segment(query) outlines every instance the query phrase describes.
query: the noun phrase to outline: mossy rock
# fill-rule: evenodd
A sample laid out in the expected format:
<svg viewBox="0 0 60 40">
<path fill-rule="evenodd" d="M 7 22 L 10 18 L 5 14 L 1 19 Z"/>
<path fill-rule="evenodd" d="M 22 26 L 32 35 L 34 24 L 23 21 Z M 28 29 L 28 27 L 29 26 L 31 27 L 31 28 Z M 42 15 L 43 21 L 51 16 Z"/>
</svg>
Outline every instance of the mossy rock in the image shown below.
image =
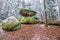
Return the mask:
<svg viewBox="0 0 60 40">
<path fill-rule="evenodd" d="M 2 29 L 10 31 L 16 30 L 20 28 L 19 24 L 20 26 L 20 23 L 13 23 L 15 24 L 11 23 L 7 23 L 3 22 L 2 25 Z"/>
<path fill-rule="evenodd" d="M 18 26 L 21 27 L 19 26 L 20 24 L 19 20 L 14 17 L 15 16 L 11 16 L 2 21 L 2 28 L 6 30 L 15 30 L 20 28 L 17 28 Z"/>
<path fill-rule="evenodd" d="M 29 17 L 25 17 L 21 19 L 21 23 L 26 24 L 35 24 L 40 22 L 40 20 L 37 20 L 33 18 Z"/>
<path fill-rule="evenodd" d="M 36 12 L 30 9 L 28 9 L 22 8 L 24 9 L 20 9 L 20 13 L 19 11 L 20 15 L 25 16 L 32 16 L 36 15 Z"/>
</svg>

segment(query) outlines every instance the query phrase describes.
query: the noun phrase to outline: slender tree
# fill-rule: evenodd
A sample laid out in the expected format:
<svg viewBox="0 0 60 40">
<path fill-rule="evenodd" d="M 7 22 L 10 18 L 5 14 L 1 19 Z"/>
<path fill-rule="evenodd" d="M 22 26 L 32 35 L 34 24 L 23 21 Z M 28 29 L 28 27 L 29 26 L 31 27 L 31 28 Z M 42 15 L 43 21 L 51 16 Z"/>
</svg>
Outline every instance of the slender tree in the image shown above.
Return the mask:
<svg viewBox="0 0 60 40">
<path fill-rule="evenodd" d="M 46 0 L 42 0 L 44 1 L 44 5 L 45 13 L 45 26 L 48 27 L 48 22 L 47 17 L 46 6 Z"/>
</svg>

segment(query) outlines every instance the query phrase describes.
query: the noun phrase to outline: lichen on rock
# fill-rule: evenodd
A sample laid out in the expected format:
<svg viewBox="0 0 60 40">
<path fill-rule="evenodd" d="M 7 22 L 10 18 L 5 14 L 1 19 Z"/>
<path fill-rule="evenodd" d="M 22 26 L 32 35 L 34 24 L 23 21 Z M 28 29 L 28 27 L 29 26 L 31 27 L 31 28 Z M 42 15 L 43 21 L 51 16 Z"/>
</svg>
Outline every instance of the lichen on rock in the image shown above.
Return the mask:
<svg viewBox="0 0 60 40">
<path fill-rule="evenodd" d="M 19 26 L 20 23 L 19 22 L 15 17 L 11 16 L 11 17 L 6 18 L 8 19 L 3 20 L 2 24 L 2 28 L 8 30 L 14 30 Z M 14 28 L 15 28 L 15 29 L 14 29 Z"/>
</svg>

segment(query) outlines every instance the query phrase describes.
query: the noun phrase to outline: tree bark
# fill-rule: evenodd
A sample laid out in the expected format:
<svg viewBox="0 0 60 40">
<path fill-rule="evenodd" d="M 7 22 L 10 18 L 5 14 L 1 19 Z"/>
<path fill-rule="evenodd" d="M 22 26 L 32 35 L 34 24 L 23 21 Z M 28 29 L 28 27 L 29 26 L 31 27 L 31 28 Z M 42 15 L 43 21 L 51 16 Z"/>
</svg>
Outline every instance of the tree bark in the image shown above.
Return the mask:
<svg viewBox="0 0 60 40">
<path fill-rule="evenodd" d="M 48 27 L 48 22 L 47 17 L 46 6 L 46 2 L 47 1 L 43 0 L 44 1 L 44 5 L 45 13 L 45 26 Z"/>
</svg>

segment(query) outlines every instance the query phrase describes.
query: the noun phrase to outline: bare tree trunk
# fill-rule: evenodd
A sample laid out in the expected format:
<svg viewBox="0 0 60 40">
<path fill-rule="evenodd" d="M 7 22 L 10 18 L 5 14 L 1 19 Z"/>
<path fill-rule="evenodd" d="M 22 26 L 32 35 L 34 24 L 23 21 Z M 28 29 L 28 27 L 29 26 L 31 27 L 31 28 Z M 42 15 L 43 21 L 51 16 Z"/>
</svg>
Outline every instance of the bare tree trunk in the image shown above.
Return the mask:
<svg viewBox="0 0 60 40">
<path fill-rule="evenodd" d="M 45 13 L 45 26 L 48 27 L 48 22 L 47 17 L 46 6 L 46 2 L 47 1 L 43 0 L 44 1 L 44 5 Z"/>
</svg>

